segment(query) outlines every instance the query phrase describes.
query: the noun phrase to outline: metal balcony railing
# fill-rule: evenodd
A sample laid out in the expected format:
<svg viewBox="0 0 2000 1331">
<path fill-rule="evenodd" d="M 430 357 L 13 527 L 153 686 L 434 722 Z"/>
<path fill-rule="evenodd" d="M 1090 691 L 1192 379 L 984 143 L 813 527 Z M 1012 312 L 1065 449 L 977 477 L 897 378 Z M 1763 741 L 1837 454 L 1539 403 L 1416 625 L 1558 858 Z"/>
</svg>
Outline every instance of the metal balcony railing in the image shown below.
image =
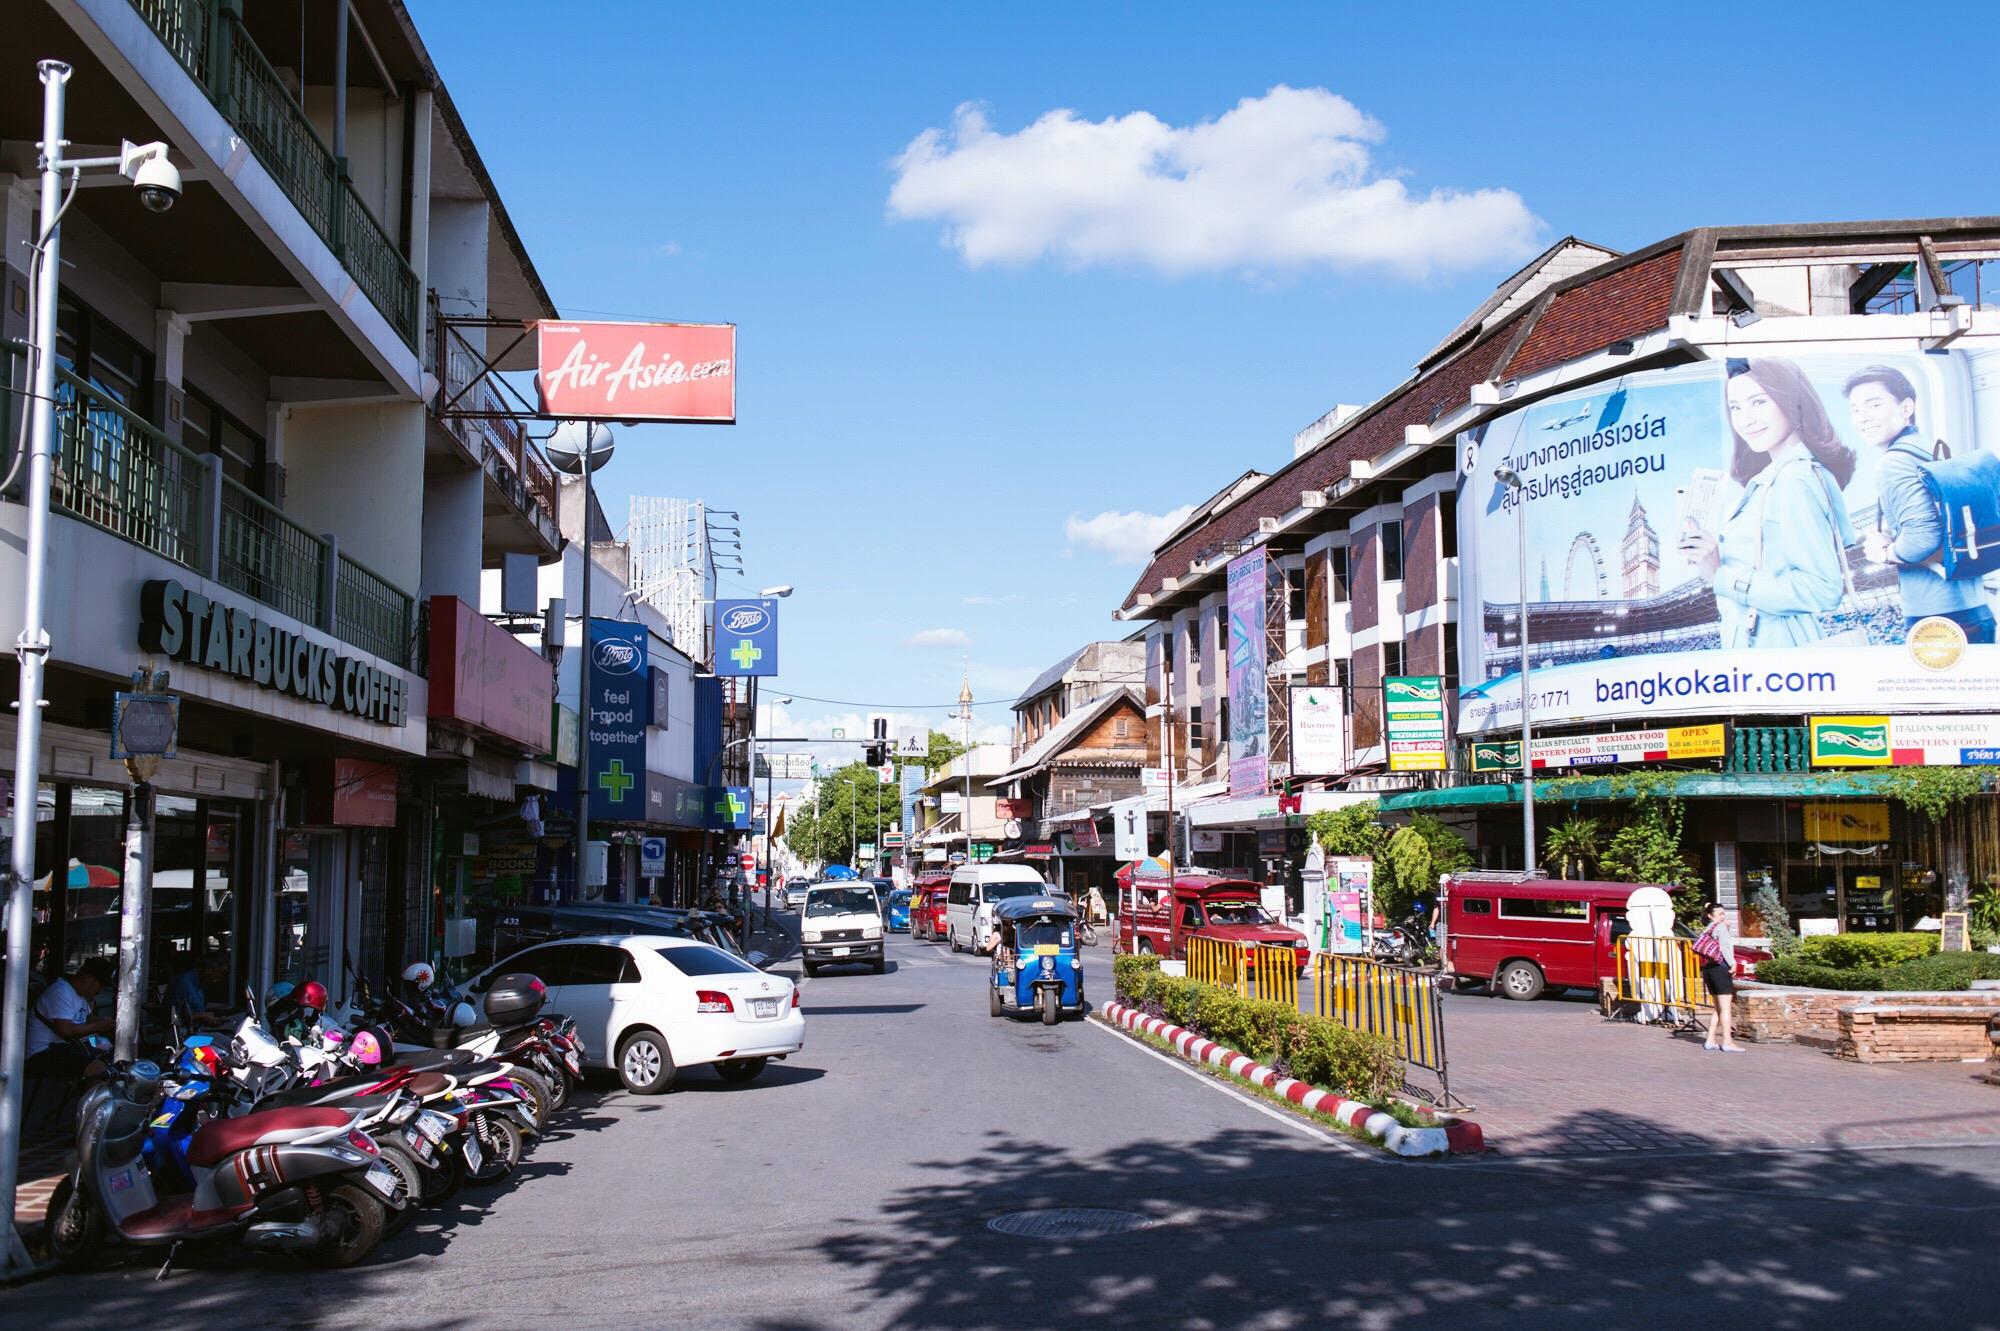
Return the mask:
<svg viewBox="0 0 2000 1331">
<path fill-rule="evenodd" d="M 441 415 L 441 423 L 457 437 L 472 455 L 483 460 L 489 449 L 503 466 L 519 475 L 529 500 L 555 521 L 557 488 L 554 472 L 525 428 L 518 405 L 509 401 L 488 370 L 486 358 L 457 331 L 443 322 L 432 299 L 433 337 L 426 339 L 429 361 L 443 360 L 439 391 L 432 409 Z"/>
<path fill-rule="evenodd" d="M 221 472 L 218 458 L 188 451 L 96 385 L 58 368 L 55 453 L 52 462 L 51 499 L 55 508 L 399 666 L 408 667 L 411 655 L 413 599 Z M 0 347 L 6 375 L 0 382 L 0 454 L 10 459 L 27 407 L 25 346 L 11 341 Z"/>
<path fill-rule="evenodd" d="M 335 156 L 319 136 L 308 116 L 244 27 L 237 0 L 130 0 L 131 4 L 227 119 L 242 133 L 245 142 L 407 345 L 417 348 L 420 322 L 420 287 L 414 271 L 351 185 L 346 160 Z"/>
</svg>

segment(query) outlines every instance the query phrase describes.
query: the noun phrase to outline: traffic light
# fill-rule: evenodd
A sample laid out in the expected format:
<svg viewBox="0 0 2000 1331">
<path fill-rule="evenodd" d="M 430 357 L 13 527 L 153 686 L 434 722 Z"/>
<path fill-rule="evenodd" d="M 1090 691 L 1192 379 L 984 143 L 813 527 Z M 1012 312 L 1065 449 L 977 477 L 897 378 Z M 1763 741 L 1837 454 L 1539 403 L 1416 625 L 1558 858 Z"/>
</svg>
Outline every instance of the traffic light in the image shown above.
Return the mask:
<svg viewBox="0 0 2000 1331">
<path fill-rule="evenodd" d="M 864 755 L 866 764 L 871 767 L 881 767 L 887 760 L 885 744 L 871 743 L 865 747 Z"/>
</svg>

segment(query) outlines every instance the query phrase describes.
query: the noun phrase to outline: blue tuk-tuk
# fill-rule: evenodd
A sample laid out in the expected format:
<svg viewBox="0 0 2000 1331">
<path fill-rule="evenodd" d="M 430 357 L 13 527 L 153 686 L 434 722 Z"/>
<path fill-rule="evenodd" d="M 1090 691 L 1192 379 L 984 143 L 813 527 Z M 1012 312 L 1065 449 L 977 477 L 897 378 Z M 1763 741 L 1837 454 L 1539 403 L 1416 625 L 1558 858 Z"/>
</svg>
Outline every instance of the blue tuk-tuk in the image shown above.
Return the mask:
<svg viewBox="0 0 2000 1331">
<path fill-rule="evenodd" d="M 1044 1025 L 1056 1025 L 1064 1010 L 1083 1011 L 1084 993 L 1082 962 L 1078 949 L 1075 910 L 1063 899 L 1039 895 L 1002 899 L 994 909 L 995 942 L 989 991 L 990 1016 L 998 1017 L 1010 1008 L 1017 1012 L 1039 1011 Z"/>
</svg>

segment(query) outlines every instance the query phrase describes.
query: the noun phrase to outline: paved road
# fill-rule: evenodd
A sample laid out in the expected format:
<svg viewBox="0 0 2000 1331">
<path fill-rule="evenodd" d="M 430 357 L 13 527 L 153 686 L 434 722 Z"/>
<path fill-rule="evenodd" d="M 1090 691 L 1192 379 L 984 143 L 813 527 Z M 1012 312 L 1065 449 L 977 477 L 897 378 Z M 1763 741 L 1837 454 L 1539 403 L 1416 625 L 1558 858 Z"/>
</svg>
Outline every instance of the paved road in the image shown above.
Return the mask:
<svg viewBox="0 0 2000 1331">
<path fill-rule="evenodd" d="M 781 1331 L 842 1327 L 933 1329 L 1050 1326 L 1322 1327 L 1529 1324 L 1554 1327 L 2000 1325 L 1983 1287 L 2000 1200 L 2000 1152 L 1926 1149 L 1722 1156 L 1693 1149 L 1641 1158 L 1390 1164 L 1239 1098 L 1095 1025 L 994 1022 L 985 1015 L 981 962 L 896 938 L 887 976 L 832 972 L 808 983 L 809 1047 L 746 1089 L 690 1072 L 680 1092 L 650 1101 L 608 1093 L 540 1147 L 508 1188 L 422 1220 L 365 1268 L 336 1277 L 275 1262 L 252 1271 L 216 1268 L 154 1284 L 146 1266 L 0 1292 L 7 1325 L 50 1327 L 268 1325 L 377 1328 L 726 1326 Z M 1050 1206 L 1100 1208 L 1143 1217 L 1147 1229 L 1061 1241 L 993 1232 L 989 1220 Z M 1093 956 L 1098 997 L 1108 989 L 1108 964 Z"/>
</svg>

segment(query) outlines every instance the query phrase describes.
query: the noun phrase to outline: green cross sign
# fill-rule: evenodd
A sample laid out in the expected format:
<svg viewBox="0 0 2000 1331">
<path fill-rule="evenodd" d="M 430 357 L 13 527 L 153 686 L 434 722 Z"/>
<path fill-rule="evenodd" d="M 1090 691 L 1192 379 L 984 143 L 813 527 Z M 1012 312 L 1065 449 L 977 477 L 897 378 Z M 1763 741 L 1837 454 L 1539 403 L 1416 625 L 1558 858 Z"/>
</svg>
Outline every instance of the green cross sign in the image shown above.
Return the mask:
<svg viewBox="0 0 2000 1331">
<path fill-rule="evenodd" d="M 613 759 L 597 778 L 597 784 L 608 793 L 608 798 L 614 803 L 622 803 L 627 793 L 636 782 L 636 777 L 626 771 L 622 759 Z"/>
<path fill-rule="evenodd" d="M 747 672 L 762 658 L 763 652 L 750 641 L 740 638 L 735 648 L 731 649 L 729 655 L 741 669 Z"/>
<path fill-rule="evenodd" d="M 733 791 L 727 793 L 724 799 L 715 804 L 715 812 L 734 824 L 746 808 L 742 800 Z"/>
</svg>

